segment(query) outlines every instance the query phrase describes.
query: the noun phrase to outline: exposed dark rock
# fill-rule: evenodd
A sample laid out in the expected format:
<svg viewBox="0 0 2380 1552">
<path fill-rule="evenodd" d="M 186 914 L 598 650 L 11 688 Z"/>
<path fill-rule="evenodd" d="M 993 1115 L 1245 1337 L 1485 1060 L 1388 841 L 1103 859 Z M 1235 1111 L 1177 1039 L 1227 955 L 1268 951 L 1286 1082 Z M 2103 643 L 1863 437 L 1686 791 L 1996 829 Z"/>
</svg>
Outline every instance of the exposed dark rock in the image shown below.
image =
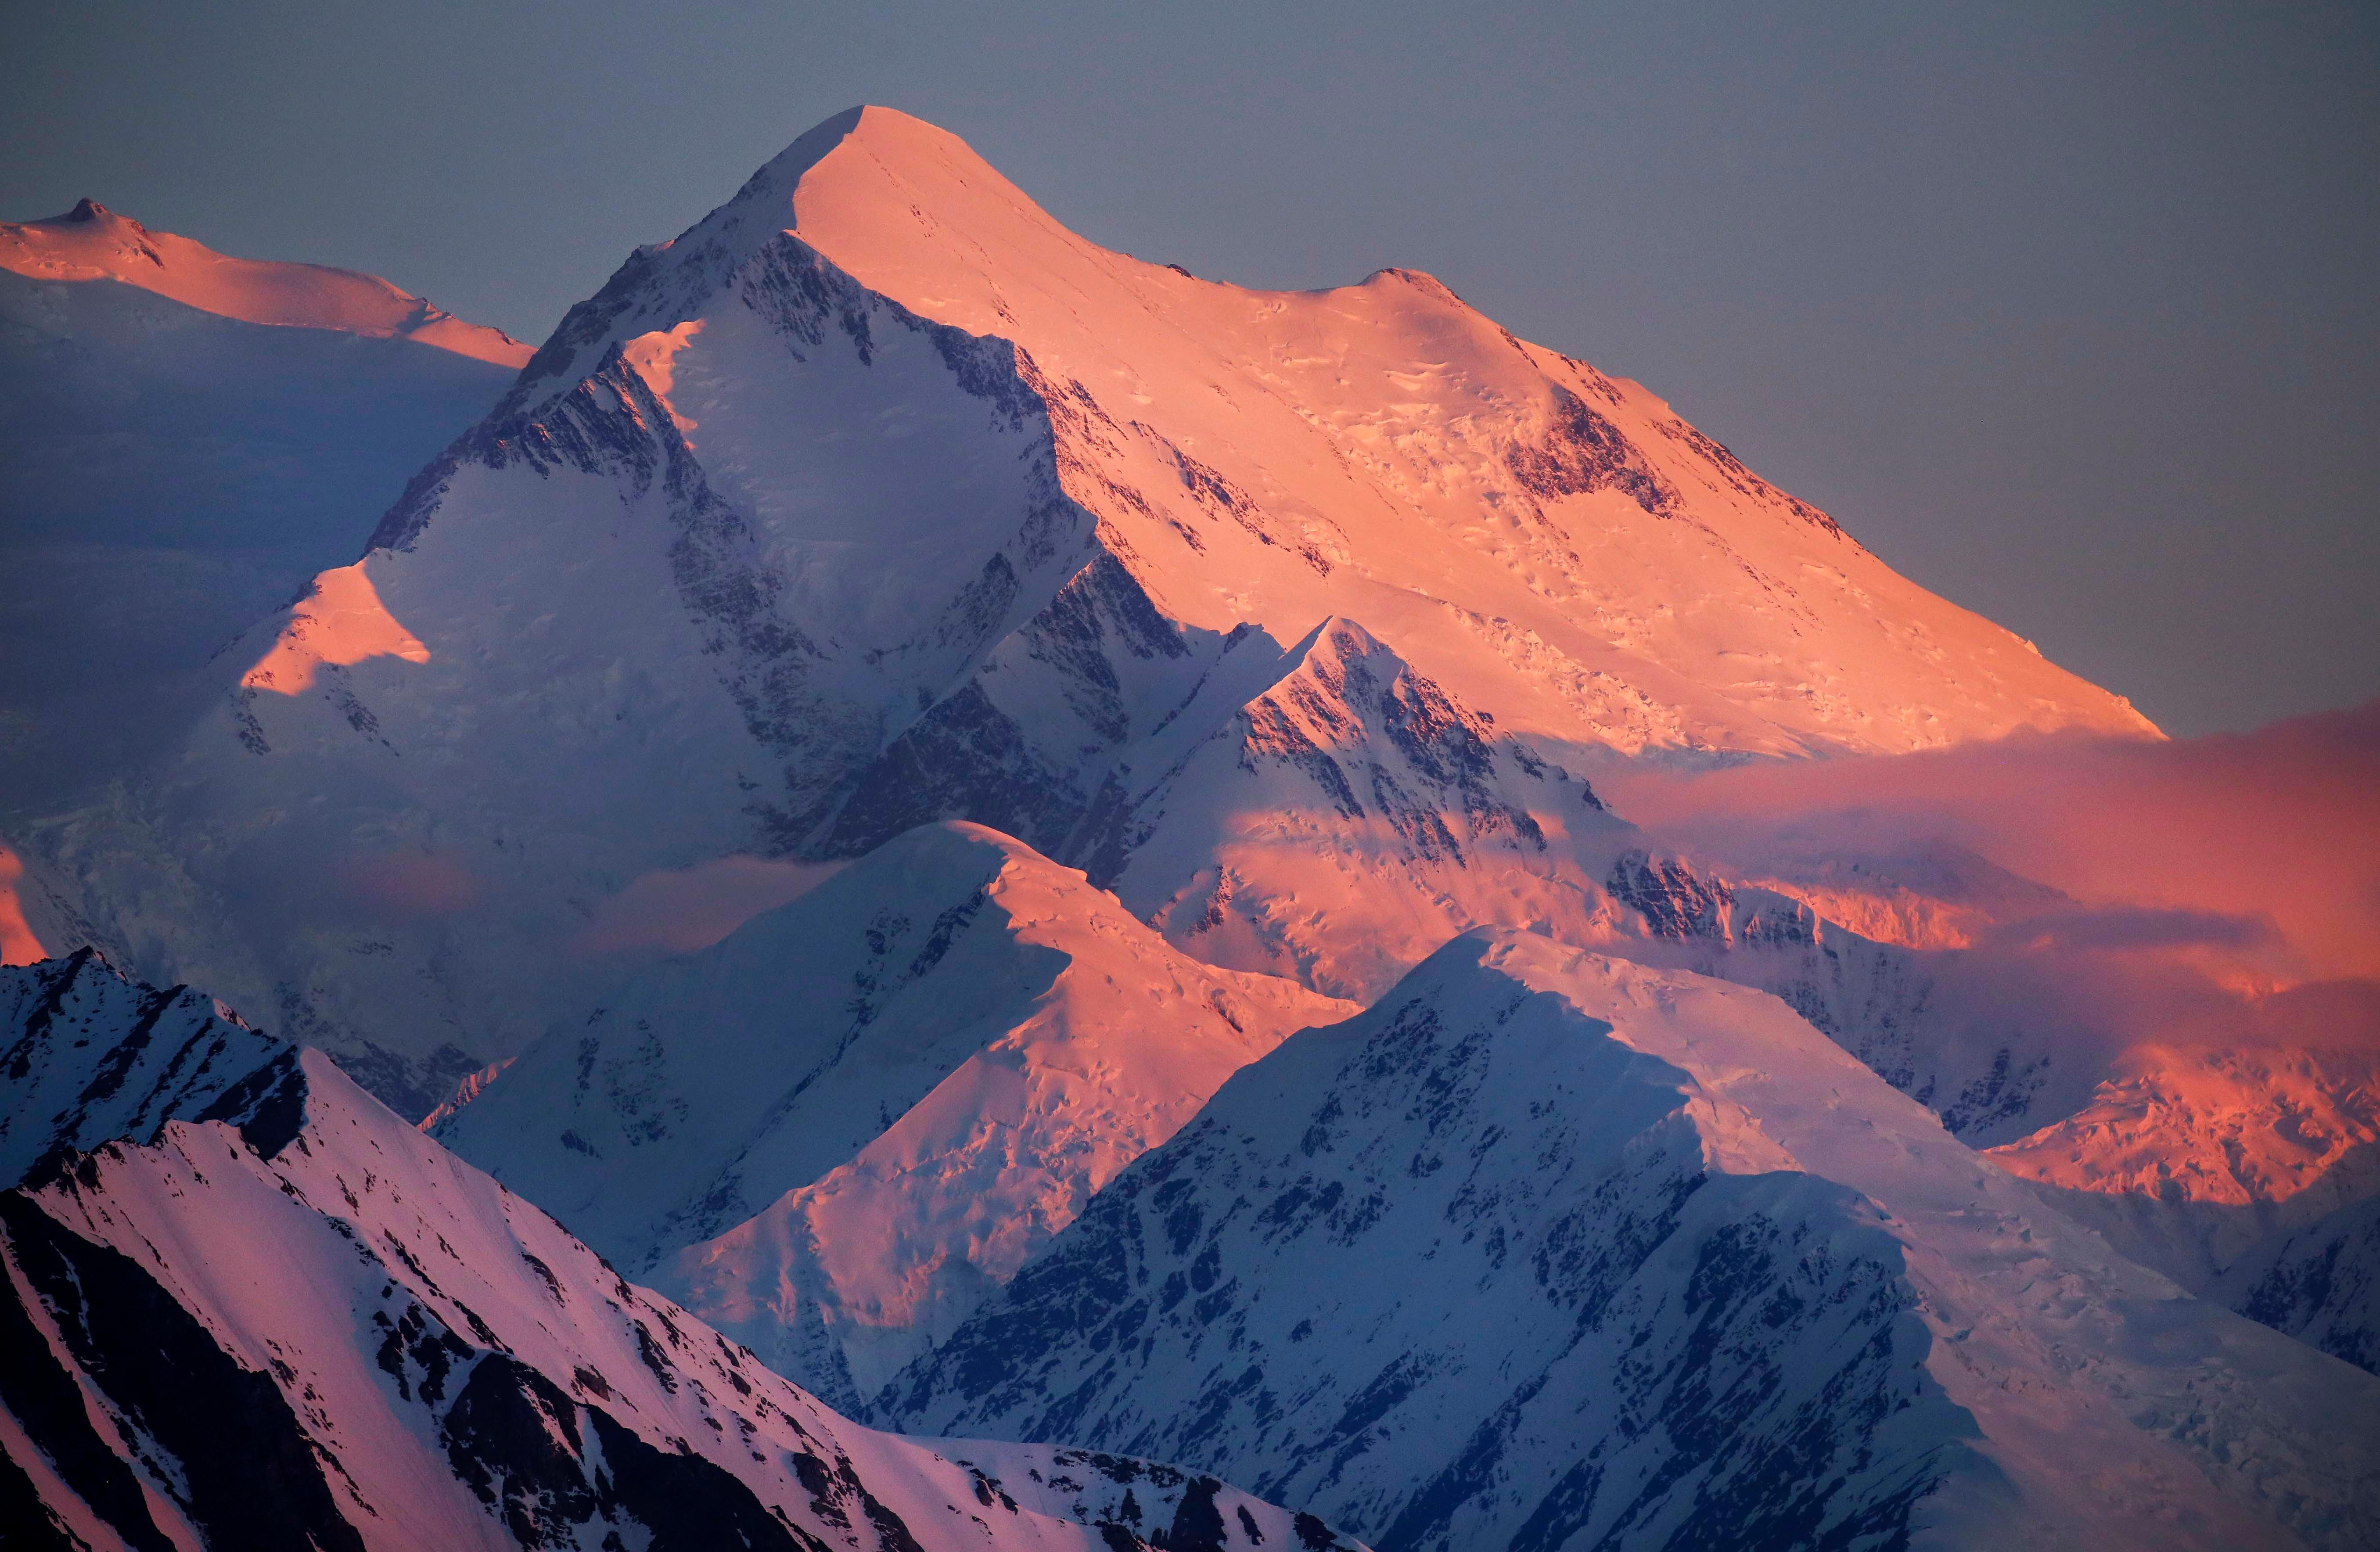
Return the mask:
<svg viewBox="0 0 2380 1552">
<path fill-rule="evenodd" d="M 212 1546 L 279 1552 L 360 1552 L 364 1542 L 341 1513 L 321 1460 L 272 1377 L 247 1370 L 220 1350 L 208 1332 L 140 1267 L 119 1252 L 78 1238 L 18 1193 L 0 1194 L 0 1226 L 18 1267 L 53 1312 L 67 1348 L 113 1404 L 175 1461 L 186 1492 L 173 1495 Z"/>
<path fill-rule="evenodd" d="M 1679 506 L 1678 494 L 1617 427 L 1569 391 L 1557 387 L 1553 419 L 1543 442 L 1534 445 L 1516 443 L 1506 451 L 1506 465 L 1524 489 L 1544 499 L 1583 494 L 1608 488 L 1618 488 L 1651 516 L 1668 516 Z"/>
</svg>

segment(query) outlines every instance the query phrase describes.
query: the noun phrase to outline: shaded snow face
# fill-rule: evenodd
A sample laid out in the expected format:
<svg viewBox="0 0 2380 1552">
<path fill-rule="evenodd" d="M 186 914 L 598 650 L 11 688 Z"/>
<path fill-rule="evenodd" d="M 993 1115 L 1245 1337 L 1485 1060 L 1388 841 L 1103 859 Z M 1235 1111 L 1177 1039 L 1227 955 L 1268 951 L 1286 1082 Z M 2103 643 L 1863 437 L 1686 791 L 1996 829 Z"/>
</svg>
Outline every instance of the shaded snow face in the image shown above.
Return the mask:
<svg viewBox="0 0 2380 1552">
<path fill-rule="evenodd" d="M 1120 1176 L 990 1305 L 876 1399 L 873 1415 L 926 1429 L 999 1432 L 1171 1453 L 1320 1505 L 1387 1546 L 1810 1544 L 1828 1536 L 1941 1535 L 1949 1545 L 2005 1545 L 2013 1526 L 2048 1545 L 2159 1546 L 2269 1542 L 2276 1515 L 2318 1542 L 2347 1546 L 2370 1511 L 2354 1484 L 2371 1471 L 2370 1445 L 2311 1425 L 2320 1394 L 2380 1417 L 2380 1388 L 2338 1385 L 2337 1365 L 2115 1260 L 1772 999 L 1694 976 L 1641 969 L 1516 934 L 1479 933 L 1452 944 L 1349 1025 L 1302 1034 L 1233 1079 L 1184 1132 Z M 2160 1418 L 2212 1406 L 2205 1435 L 2169 1434 Z M 2097 1355 L 2086 1378 L 2053 1356 L 2076 1340 Z M 2318 1486 L 2319 1509 L 2274 1489 L 2281 1478 Z M 2047 1277 L 2064 1290 L 2053 1308 L 2025 1295 Z M 2270 1382 L 2235 1385 L 2231 1364 L 2252 1363 Z"/>
<path fill-rule="evenodd" d="M 2367 1372 L 2380 1375 L 2380 1194 L 2352 1202 L 2292 1232 L 2278 1233 L 2237 1259 L 2212 1286 L 2208 1294 L 2248 1316 L 2295 1337 Z"/>
<path fill-rule="evenodd" d="M 187 737 L 220 691 L 205 672 L 212 653 L 305 588 L 311 576 L 358 558 L 376 521 L 416 469 L 486 414 L 510 382 L 511 368 L 407 339 L 242 321 L 110 279 L 26 275 L 7 268 L 9 226 L 0 225 L 0 617 L 7 620 L 7 649 L 0 654 L 0 805 L 11 823 L 68 807 Z"/>
<path fill-rule="evenodd" d="M 783 1549 L 1125 1548 L 1160 1537 L 1174 1547 L 1356 1546 L 1309 1515 L 1292 1515 L 1203 1475 L 1137 1460 L 999 1444 L 965 1451 L 871 1432 L 837 1415 L 669 1302 L 630 1285 L 544 1215 L 444 1152 L 357 1088 L 321 1055 L 273 1043 L 273 1055 L 194 1118 L 169 1119 L 148 1144 L 109 1141 L 54 1155 L 32 1184 L 0 1194 L 0 1325 L 12 1360 L 0 1376 L 0 1482 L 12 1530 L 48 1531 L 60 1545 L 285 1548 L 738 1546 Z M 146 1047 L 137 1028 L 84 1018 L 97 1070 L 138 1063 Z"/>
<path fill-rule="evenodd" d="M 159 933 L 181 974 L 206 978 L 296 1033 L 330 1043 L 404 1108 L 428 1110 L 481 1048 L 504 1055 L 607 969 L 586 952 L 594 903 L 642 877 L 739 852 L 782 851 L 972 656 L 1038 607 L 1019 588 L 1054 586 L 1078 524 L 1053 487 L 1006 349 L 933 328 L 832 276 L 787 236 L 712 301 L 721 316 L 673 360 L 674 392 L 705 418 L 725 496 L 641 376 L 620 360 L 530 419 L 492 421 L 425 474 L 391 520 L 395 543 L 425 503 L 443 513 L 436 543 L 381 553 L 347 574 L 346 594 L 368 595 L 380 624 L 361 632 L 328 586 L 225 655 L 229 712 L 176 774 L 192 822 L 138 831 L 128 851 L 79 852 L 114 825 L 55 835 L 50 866 L 79 899 L 141 888 L 197 834 L 235 827 L 175 888 L 188 898 L 247 902 L 213 917 L 176 906 L 152 922 L 124 900 L 102 935 Z M 339 880 L 426 855 L 454 878 L 442 910 L 380 909 Z M 698 394 L 711 374 L 742 383 L 743 443 Z M 911 444 L 929 450 L 867 481 L 856 472 Z M 953 531 L 953 510 L 968 515 L 972 540 Z"/>
<path fill-rule="evenodd" d="M 468 324 L 375 277 L 320 266 L 237 260 L 85 201 L 66 218 L 0 225 L 0 616 L 9 623 L 8 649 L 0 656 L 0 798 L 12 822 L 71 806 L 185 736 L 212 699 L 203 664 L 228 639 L 289 600 L 316 572 L 352 561 L 412 471 L 486 414 L 530 352 L 498 331 Z"/>
</svg>

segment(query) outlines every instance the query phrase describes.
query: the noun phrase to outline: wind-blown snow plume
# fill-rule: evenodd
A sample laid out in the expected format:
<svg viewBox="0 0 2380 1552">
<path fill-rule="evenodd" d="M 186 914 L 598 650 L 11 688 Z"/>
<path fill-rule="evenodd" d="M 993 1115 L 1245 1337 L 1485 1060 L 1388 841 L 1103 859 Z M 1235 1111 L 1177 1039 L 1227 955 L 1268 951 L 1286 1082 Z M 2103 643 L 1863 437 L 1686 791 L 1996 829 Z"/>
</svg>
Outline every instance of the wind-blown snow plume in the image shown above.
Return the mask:
<svg viewBox="0 0 2380 1552">
<path fill-rule="evenodd" d="M 1824 858 L 1900 859 L 1930 843 L 1947 842 L 2096 909 L 2095 915 L 2043 905 L 1986 913 L 2017 946 L 2070 944 L 2080 949 L 2201 945 L 2218 952 L 2222 966 L 2277 981 L 2380 976 L 2380 701 L 2240 733 L 2174 741 L 2035 735 L 1900 757 L 1762 763 L 1700 774 L 1615 766 L 1598 780 L 1632 819 L 1748 875 L 1780 869 L 1791 875 Z M 2128 946 L 2110 931 L 2119 911 L 2195 915 L 2134 917 L 2143 928 L 2177 928 L 2160 946 L 2145 929 Z"/>
<path fill-rule="evenodd" d="M 2042 1062 L 2038 1093 L 1999 1126 L 1978 1134 L 2004 1167 L 2050 1188 L 2060 1207 L 2106 1232 L 2122 1251 L 2201 1290 L 2258 1246 L 2274 1245 L 2380 1187 L 2380 704 L 2236 734 L 2175 742 L 2108 741 L 2069 733 L 1898 757 L 1771 764 L 1695 774 L 1613 768 L 1600 779 L 1656 834 L 1742 878 L 1764 879 L 1829 914 L 1922 947 L 1937 1041 L 1967 1028 L 2007 1042 L 2017 1064 Z"/>
</svg>

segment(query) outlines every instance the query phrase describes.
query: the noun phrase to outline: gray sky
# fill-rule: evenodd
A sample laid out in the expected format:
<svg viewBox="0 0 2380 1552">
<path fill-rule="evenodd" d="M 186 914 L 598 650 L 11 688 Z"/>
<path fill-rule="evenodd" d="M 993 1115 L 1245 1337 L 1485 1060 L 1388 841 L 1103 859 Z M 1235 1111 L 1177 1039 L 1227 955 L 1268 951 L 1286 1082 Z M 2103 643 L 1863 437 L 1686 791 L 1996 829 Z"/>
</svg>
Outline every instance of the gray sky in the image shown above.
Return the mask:
<svg viewBox="0 0 2380 1552">
<path fill-rule="evenodd" d="M 895 105 L 956 131 L 1064 222 L 1101 243 L 1250 285 L 1347 283 L 1388 263 L 1428 269 L 1514 331 L 1643 381 L 1769 478 L 1826 508 L 1907 575 L 2013 627 L 2180 734 L 2246 726 L 2380 693 L 2380 6 L 2057 4 L 1125 6 L 713 4 L 139 3 L 0 1 L 0 219 L 57 213 L 83 194 L 229 252 L 358 267 L 535 342 L 636 245 L 675 234 L 812 122 L 860 101 Z"/>
</svg>

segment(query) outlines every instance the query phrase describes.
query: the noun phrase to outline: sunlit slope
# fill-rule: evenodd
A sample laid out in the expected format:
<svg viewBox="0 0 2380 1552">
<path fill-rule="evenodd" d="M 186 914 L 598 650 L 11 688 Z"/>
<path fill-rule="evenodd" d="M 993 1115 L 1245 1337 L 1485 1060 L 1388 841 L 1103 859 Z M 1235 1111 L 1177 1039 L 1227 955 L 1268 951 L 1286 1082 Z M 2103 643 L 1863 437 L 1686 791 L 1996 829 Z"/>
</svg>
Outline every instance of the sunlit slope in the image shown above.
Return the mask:
<svg viewBox="0 0 2380 1552">
<path fill-rule="evenodd" d="M 1300 1026 L 1338 1021 L 1357 1010 L 1283 980 L 1215 969 L 1182 955 L 1077 874 L 993 831 L 955 823 L 914 831 L 706 951 L 642 974 L 587 1017 L 563 1020 L 486 1089 L 433 1130 L 443 1143 L 548 1209 L 632 1275 L 645 1277 L 836 1405 L 857 1400 L 964 1318 L 1123 1166 L 1176 1130 L 1230 1074 Z"/>
<path fill-rule="evenodd" d="M 157 231 L 87 199 L 64 216 L 20 224 L 0 224 L 0 268 L 32 281 L 73 285 L 104 280 L 128 285 L 215 316 L 263 325 L 326 330 L 371 338 L 404 338 L 495 366 L 516 370 L 528 360 L 530 348 L 499 330 L 466 322 L 379 277 L 324 265 L 231 258 L 186 236 Z"/>
<path fill-rule="evenodd" d="M 758 175 L 731 203 L 671 245 L 641 254 L 540 352 L 516 403 L 567 388 L 612 346 L 686 321 L 688 297 L 786 230 L 861 285 L 924 317 L 1022 346 L 1051 406 L 1065 489 L 1133 547 L 1135 571 L 1185 623 L 1218 630 L 1252 621 L 1290 640 L 1332 612 L 1359 619 L 1463 692 L 1512 697 L 1513 679 L 1529 680 L 1536 729 L 1636 747 L 1909 749 L 2031 725 L 2146 730 L 2129 706 L 2042 661 L 2022 640 L 1898 577 L 1812 508 L 1761 481 L 1640 387 L 1516 339 L 1426 274 L 1388 269 L 1359 285 L 1313 292 L 1251 292 L 1106 250 L 1064 229 L 954 137 L 892 110 L 868 108 L 821 125 Z M 727 412 L 740 384 L 710 378 L 700 334 L 673 341 L 660 391 L 685 419 Z M 782 487 L 753 470 L 756 502 Z"/>
<path fill-rule="evenodd" d="M 1220 626 L 1249 618 L 1296 633 L 1326 612 L 1352 614 L 1421 660 L 1459 693 L 1509 697 L 1513 679 L 1533 680 L 1540 703 L 1511 708 L 1527 729 L 1637 746 L 1899 749 L 1998 734 L 2018 725 L 2146 729 L 2128 705 L 2043 661 L 2024 642 L 1900 579 L 1814 509 L 1763 482 L 1641 387 L 1517 339 L 1425 273 L 1388 269 L 1355 285 L 1312 292 L 1250 292 L 1105 250 L 1062 228 L 952 135 L 892 110 L 870 108 L 790 189 L 794 231 L 861 283 L 942 322 L 1017 340 L 1080 410 L 1071 489 L 1119 526 L 1130 525 L 1130 491 L 1149 499 L 1166 525 L 1130 526 L 1152 570 L 1190 584 L 1167 596 L 1189 621 Z M 1221 528 L 1232 565 L 1200 567 L 1196 544 Z M 1200 480 L 1200 465 L 1224 474 L 1233 491 Z"/>
</svg>

